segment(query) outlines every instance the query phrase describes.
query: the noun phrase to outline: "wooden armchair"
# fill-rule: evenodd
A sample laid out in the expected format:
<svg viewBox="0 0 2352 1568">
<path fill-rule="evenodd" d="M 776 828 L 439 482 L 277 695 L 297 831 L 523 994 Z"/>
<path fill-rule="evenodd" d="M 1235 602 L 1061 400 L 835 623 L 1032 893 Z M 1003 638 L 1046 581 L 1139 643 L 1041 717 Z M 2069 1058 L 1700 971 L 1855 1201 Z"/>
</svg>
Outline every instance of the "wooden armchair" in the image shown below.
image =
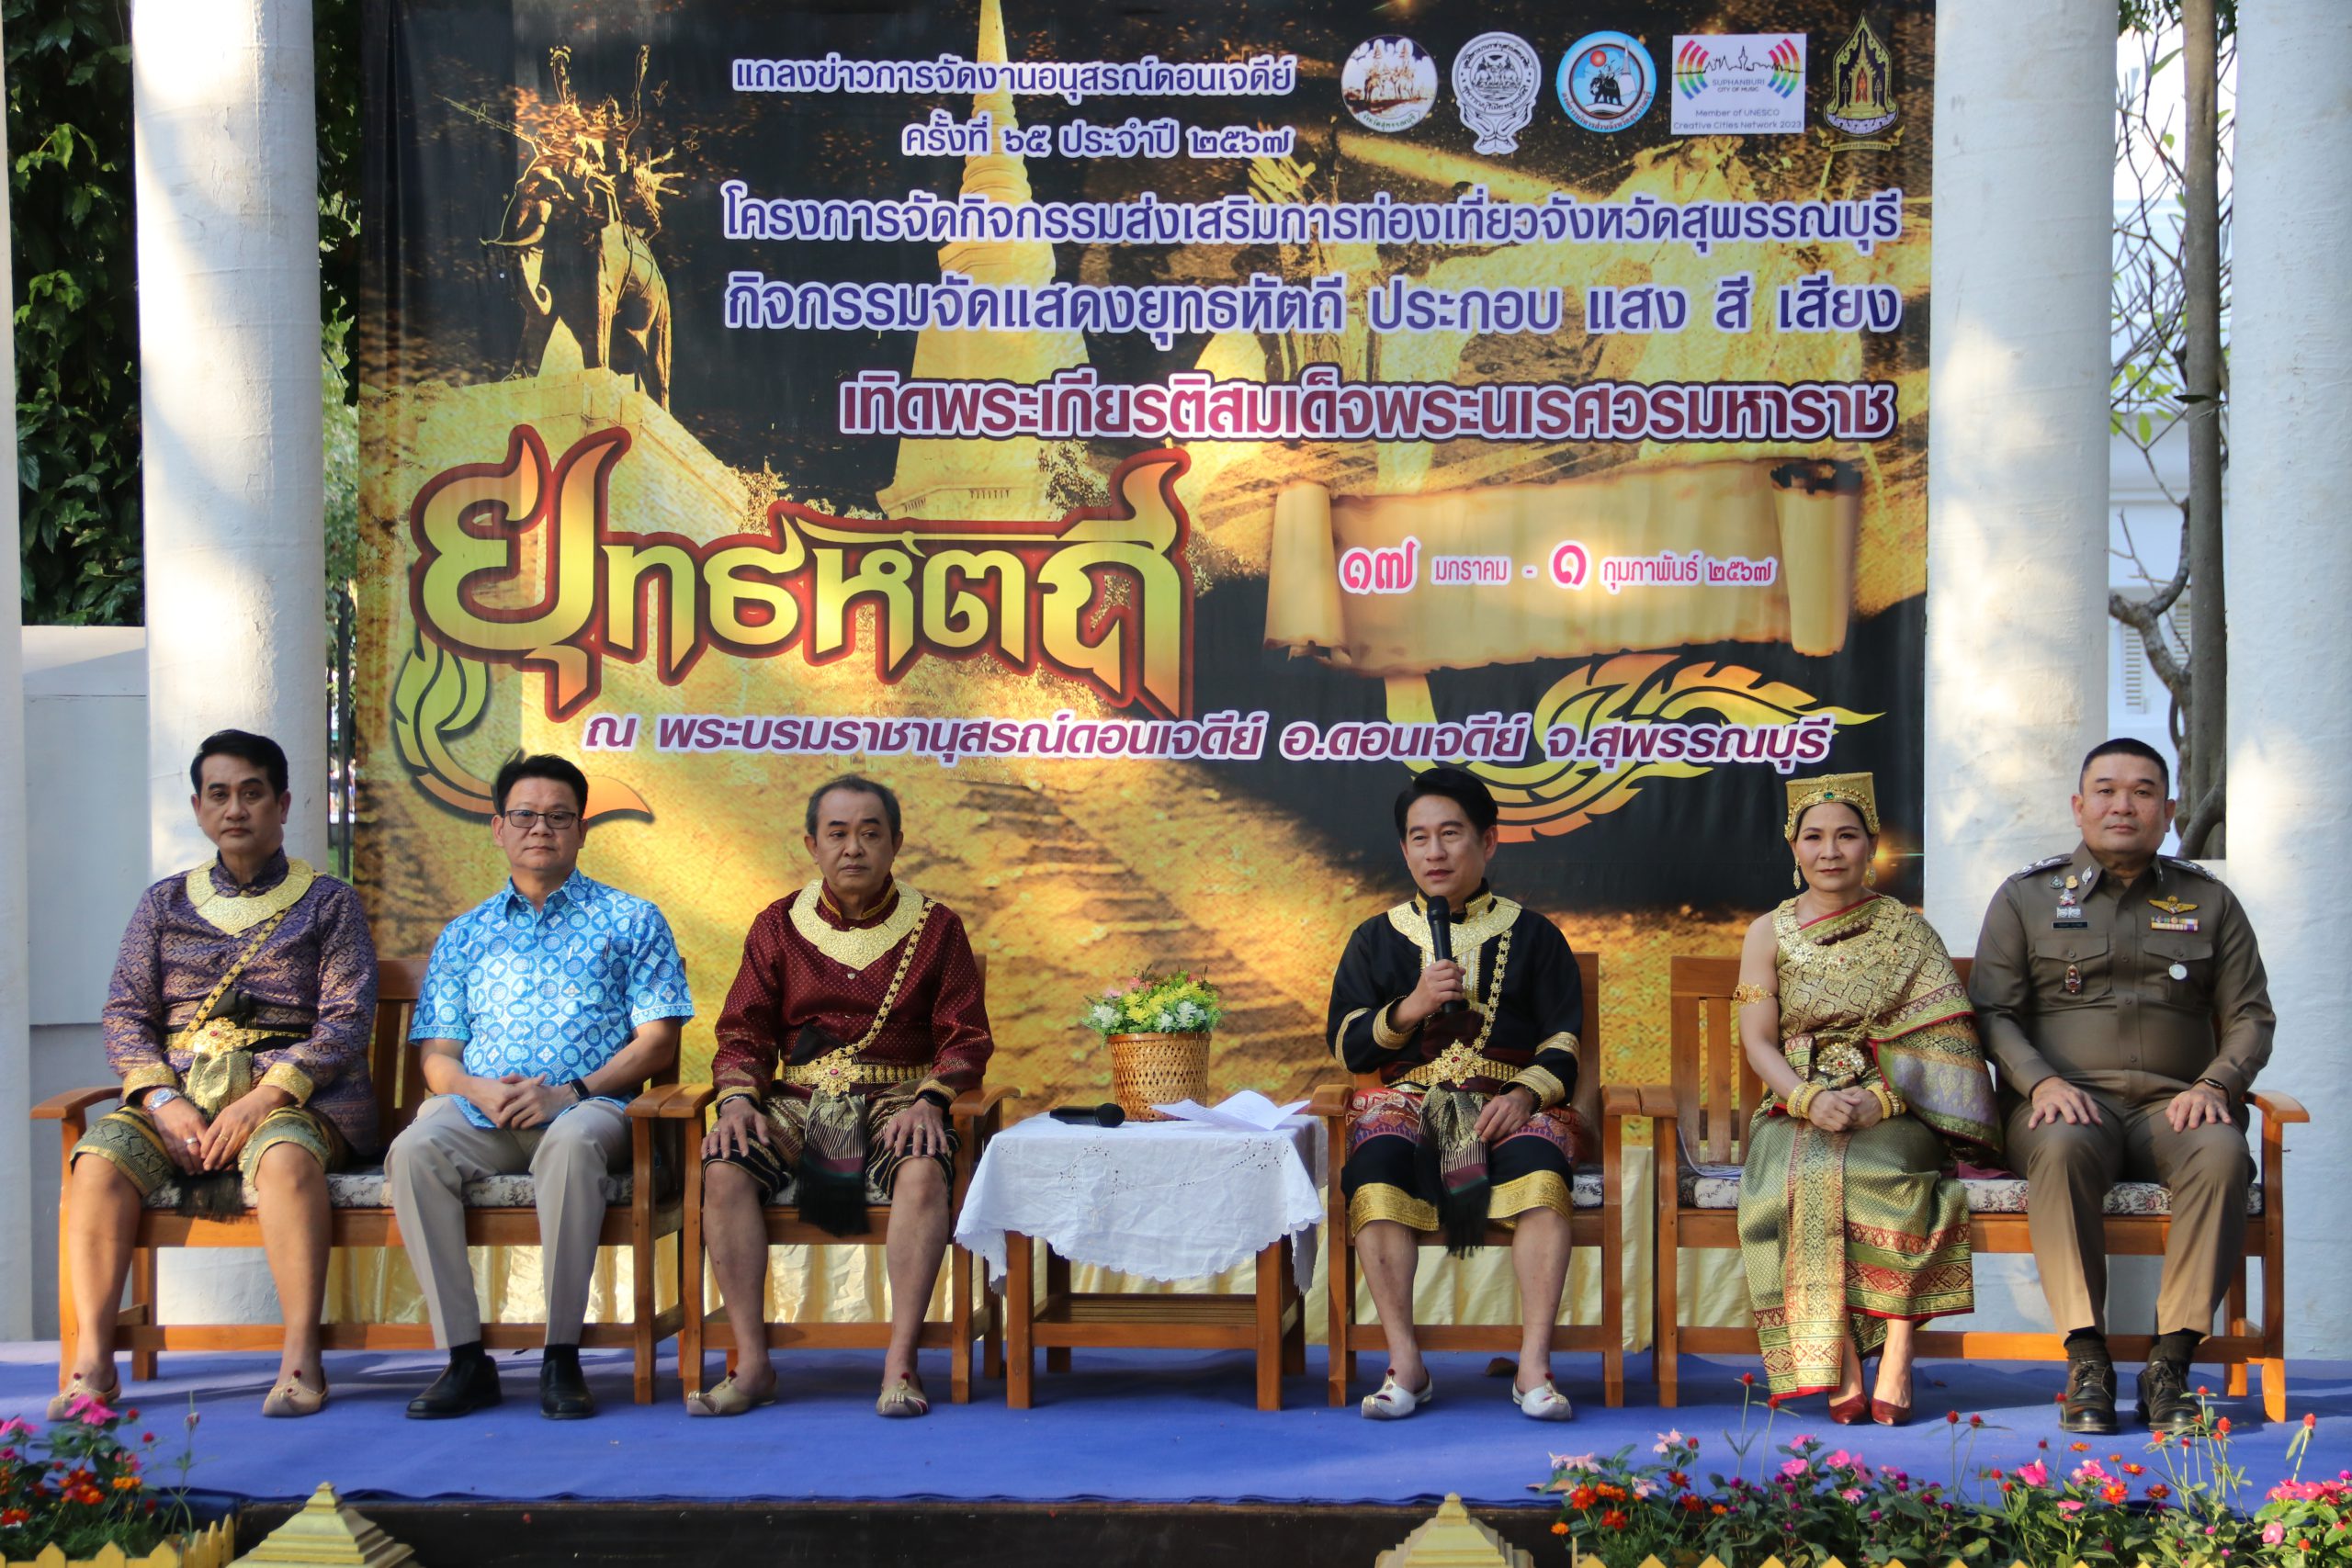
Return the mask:
<svg viewBox="0 0 2352 1568">
<path fill-rule="evenodd" d="M 634 1352 L 633 1396 L 639 1404 L 652 1401 L 656 1344 L 680 1329 L 683 1308 L 656 1309 L 656 1241 L 682 1231 L 681 1177 L 699 1172 L 683 1157 L 693 1114 L 672 1104 L 677 1094 L 675 1066 L 663 1070 L 631 1106 L 630 1168 L 606 1178 L 607 1209 L 598 1245 L 630 1250 L 635 1306 L 629 1322 L 583 1325 L 583 1347 L 629 1347 Z M 192 1218 L 175 1213 L 176 1185 L 166 1184 L 141 1214 L 130 1276 L 131 1303 L 121 1312 L 119 1345 L 130 1352 L 133 1378 L 153 1379 L 159 1350 L 275 1350 L 282 1338 L 278 1325 L 164 1325 L 157 1315 L 156 1254 L 164 1247 L 260 1247 L 260 1226 L 253 1208 L 228 1218 Z M 379 965 L 378 1007 L 368 1061 L 384 1145 L 405 1128 L 427 1097 L 419 1056 L 405 1039 L 426 965 L 420 960 L 383 960 Z M 71 1151 L 86 1128 L 90 1109 L 119 1098 L 119 1084 L 61 1093 L 33 1109 L 33 1118 L 59 1122 L 65 1181 L 61 1192 L 58 1305 L 64 1359 L 70 1363 L 78 1334 L 68 1246 Z M 401 1247 L 402 1243 L 379 1166 L 341 1171 L 328 1178 L 334 1247 Z M 465 1225 L 469 1246 L 537 1247 L 540 1233 L 527 1173 L 469 1185 Z M 433 1347 L 430 1325 L 324 1324 L 322 1342 L 326 1349 L 420 1349 Z M 544 1341 L 544 1323 L 485 1322 L 482 1343 L 490 1348 L 530 1348 Z"/>
<path fill-rule="evenodd" d="M 1622 1197 L 1622 1120 L 1636 1111 L 1640 1095 L 1631 1089 L 1603 1089 L 1600 1083 L 1600 972 L 1597 954 L 1577 953 L 1583 995 L 1575 1109 L 1600 1140 L 1601 1162 L 1598 1172 L 1580 1167 L 1574 1174 L 1571 1246 L 1595 1247 L 1600 1253 L 1601 1316 L 1598 1325 L 1555 1325 L 1552 1343 L 1555 1350 L 1601 1354 L 1605 1405 L 1619 1408 L 1623 1399 L 1623 1340 Z M 1387 1349 L 1386 1333 L 1379 1323 L 1359 1321 L 1356 1307 L 1356 1258 L 1340 1173 L 1346 1156 L 1348 1102 L 1353 1091 L 1379 1087 L 1377 1076 L 1357 1076 L 1351 1085 L 1328 1085 L 1316 1094 L 1309 1111 L 1326 1122 L 1329 1212 L 1324 1233 L 1328 1260 L 1329 1402 L 1334 1407 L 1347 1404 L 1358 1353 Z M 1420 1325 L 1415 1334 L 1424 1349 L 1516 1352 L 1521 1340 L 1520 1324 Z M 1510 1228 L 1498 1222 L 1488 1226 L 1488 1245 L 1509 1245 Z M 1423 1233 L 1424 1247 L 1443 1245 L 1436 1233 Z"/>
<path fill-rule="evenodd" d="M 678 1366 L 686 1397 L 702 1391 L 706 1349 L 725 1350 L 729 1372 L 734 1370 L 737 1332 L 729 1306 L 707 1312 L 703 1230 L 704 1170 L 697 1153 L 685 1168 L 682 1256 L 685 1273 Z M 972 1257 L 951 1240 L 948 1245 L 949 1316 L 926 1320 L 917 1341 L 920 1348 L 948 1348 L 951 1358 L 951 1398 L 957 1404 L 970 1402 L 975 1311 Z M 989 1137 L 1001 1129 L 1004 1101 L 1020 1097 L 1010 1088 L 985 1088 L 958 1095 L 948 1112 L 959 1139 L 950 1195 L 950 1216 L 960 1211 L 974 1170 Z M 775 1322 L 764 1325 L 770 1348 L 883 1348 L 889 1345 L 890 1326 L 887 1320 L 838 1323 Z M 887 1246 L 889 1213 L 887 1204 L 873 1206 L 870 1235 L 843 1240 L 802 1219 L 796 1206 L 775 1201 L 764 1210 L 769 1246 Z M 982 1327 L 988 1377 L 1003 1376 L 1003 1335 L 1000 1303 L 983 1287 Z M 715 1087 L 705 1084 L 675 1089 L 672 1102 L 688 1116 L 698 1145 L 707 1109 L 716 1098 Z"/>
<path fill-rule="evenodd" d="M 1731 997 L 1740 966 L 1736 957 L 1675 956 L 1670 969 L 1671 1085 L 1642 1088 L 1640 1113 L 1652 1117 L 1657 1177 L 1655 1362 L 1660 1404 L 1670 1408 L 1678 1400 L 1678 1352 L 1758 1353 L 1753 1327 L 1684 1327 L 1679 1322 L 1677 1280 L 1679 1248 L 1738 1251 L 1736 1179 L 1702 1174 L 1677 1157 L 1681 1149 L 1704 1167 L 1734 1166 L 1745 1160 L 1747 1127 L 1765 1092 L 1740 1049 Z M 2260 1114 L 2258 1179 L 2250 1197 L 2245 1255 L 2227 1298 L 2228 1332 L 2204 1340 L 2197 1358 L 2224 1364 L 2230 1395 L 2247 1393 L 2247 1361 L 2261 1365 L 2263 1405 L 2271 1421 L 2285 1419 L 2283 1127 L 2310 1120 L 2301 1103 L 2283 1093 L 2256 1092 L 2247 1100 Z M 2109 1256 L 2162 1256 L 2169 1225 L 2169 1193 L 2157 1182 L 2122 1182 L 2109 1191 L 2104 1232 Z M 1971 1241 L 1977 1254 L 2030 1254 L 2023 1178 L 1968 1179 Z M 2064 1359 L 2064 1341 L 2059 1334 L 1924 1329 L 1917 1337 L 1922 1358 Z M 2263 1321 L 2256 1326 L 2245 1317 L 2251 1264 L 2262 1263 Z M 2148 1335 L 2112 1335 L 2109 1340 L 2118 1359 L 2143 1359 L 2152 1341 Z M 1964 982 L 1971 961 L 1953 961 Z"/>
</svg>

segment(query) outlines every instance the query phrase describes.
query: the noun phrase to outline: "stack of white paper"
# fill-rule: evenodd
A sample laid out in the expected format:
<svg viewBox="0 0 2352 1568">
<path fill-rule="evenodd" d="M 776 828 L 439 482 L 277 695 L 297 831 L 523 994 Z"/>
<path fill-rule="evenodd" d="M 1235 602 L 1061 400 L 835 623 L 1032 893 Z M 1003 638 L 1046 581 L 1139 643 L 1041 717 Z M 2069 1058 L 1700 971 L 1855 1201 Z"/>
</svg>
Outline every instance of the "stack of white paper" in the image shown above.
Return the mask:
<svg viewBox="0 0 2352 1568">
<path fill-rule="evenodd" d="M 1216 1107 L 1204 1107 L 1189 1099 L 1176 1103 L 1156 1105 L 1152 1108 L 1176 1120 L 1253 1131 L 1271 1131 L 1309 1103 L 1304 1100 L 1279 1106 L 1256 1090 L 1245 1090 L 1234 1094 Z"/>
</svg>

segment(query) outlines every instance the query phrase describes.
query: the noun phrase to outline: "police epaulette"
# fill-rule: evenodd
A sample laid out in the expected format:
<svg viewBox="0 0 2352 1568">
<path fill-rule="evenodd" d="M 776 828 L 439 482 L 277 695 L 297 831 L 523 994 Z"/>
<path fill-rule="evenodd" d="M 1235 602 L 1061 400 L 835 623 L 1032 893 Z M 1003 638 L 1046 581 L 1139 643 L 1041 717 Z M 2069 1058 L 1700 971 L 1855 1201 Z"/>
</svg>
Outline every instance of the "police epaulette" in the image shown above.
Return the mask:
<svg viewBox="0 0 2352 1568">
<path fill-rule="evenodd" d="M 2018 876 L 2033 874 L 2070 862 L 2073 857 L 2071 852 L 2063 852 L 2025 866 L 2012 875 Z"/>
<path fill-rule="evenodd" d="M 2175 856 L 2159 856 L 2160 860 L 2169 866 L 2191 873 L 2205 879 L 2219 881 L 2216 874 L 2196 862 Z"/>
</svg>

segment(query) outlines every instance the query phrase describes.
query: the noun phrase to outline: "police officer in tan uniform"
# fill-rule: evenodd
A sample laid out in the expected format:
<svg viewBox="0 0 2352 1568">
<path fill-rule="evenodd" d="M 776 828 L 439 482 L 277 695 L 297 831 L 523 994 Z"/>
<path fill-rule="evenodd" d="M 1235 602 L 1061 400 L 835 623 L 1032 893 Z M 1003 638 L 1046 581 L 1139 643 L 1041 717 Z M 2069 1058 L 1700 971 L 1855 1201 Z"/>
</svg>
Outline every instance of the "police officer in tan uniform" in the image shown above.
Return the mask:
<svg viewBox="0 0 2352 1568">
<path fill-rule="evenodd" d="M 2073 805 L 2082 845 L 2009 877 L 1993 899 L 1976 948 L 1970 988 L 1986 1047 L 1998 1066 L 2007 1150 L 2030 1183 L 2030 1235 L 2052 1320 L 2065 1334 L 2070 1372 L 2060 1423 L 2068 1432 L 2116 1433 L 2115 1375 L 2105 1338 L 2104 1199 L 2118 1179 L 2157 1180 L 2170 1189 L 2172 1219 L 2158 1301 L 2155 1346 L 2139 1379 L 2139 1417 L 2158 1430 L 2183 1431 L 2199 1414 L 2187 1391 L 2187 1369 L 2241 1258 L 2253 1164 L 2245 1138 L 2245 1096 L 2270 1054 L 2275 1021 L 2255 936 L 2243 908 L 2228 889 L 2195 863 L 2156 854 L 2175 815 L 2165 759 L 2146 744 L 2128 739 L 2106 741 L 2086 756 Z"/>
</svg>

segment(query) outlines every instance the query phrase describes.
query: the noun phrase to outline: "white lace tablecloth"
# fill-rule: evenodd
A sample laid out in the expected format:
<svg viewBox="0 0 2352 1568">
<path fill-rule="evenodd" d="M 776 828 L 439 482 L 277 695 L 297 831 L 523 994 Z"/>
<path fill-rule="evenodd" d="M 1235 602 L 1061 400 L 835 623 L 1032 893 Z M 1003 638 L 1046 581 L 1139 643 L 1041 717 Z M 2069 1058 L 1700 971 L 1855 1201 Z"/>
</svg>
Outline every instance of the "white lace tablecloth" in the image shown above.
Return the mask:
<svg viewBox="0 0 2352 1568">
<path fill-rule="evenodd" d="M 1163 1282 L 1221 1274 L 1287 1235 L 1301 1289 L 1313 1272 L 1317 1226 L 1325 1213 L 1319 1188 L 1325 1162 L 1323 1124 L 1299 1116 L 1264 1133 L 1177 1122 L 1127 1123 L 1116 1129 L 1066 1125 L 1039 1114 L 992 1138 L 982 1158 L 957 1220 L 955 1240 L 987 1263 L 989 1279 L 1001 1288 L 1007 1265 L 1009 1232 L 1043 1239 L 1062 1258 Z"/>
</svg>

